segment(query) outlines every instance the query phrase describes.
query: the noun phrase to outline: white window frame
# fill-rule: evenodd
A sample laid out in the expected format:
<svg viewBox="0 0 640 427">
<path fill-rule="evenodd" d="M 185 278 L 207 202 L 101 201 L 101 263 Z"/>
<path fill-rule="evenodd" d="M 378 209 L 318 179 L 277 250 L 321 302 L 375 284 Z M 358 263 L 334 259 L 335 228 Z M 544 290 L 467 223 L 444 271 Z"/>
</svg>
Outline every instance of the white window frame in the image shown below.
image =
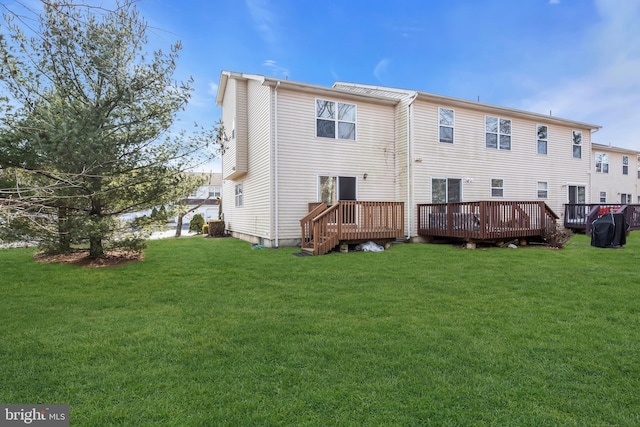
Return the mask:
<svg viewBox="0 0 640 427">
<path fill-rule="evenodd" d="M 621 193 L 621 197 L 620 200 L 621 204 L 631 204 L 633 199 L 632 194 L 628 193 Z"/>
<path fill-rule="evenodd" d="M 537 139 L 536 146 L 536 150 L 537 154 L 542 155 L 548 155 L 548 126 L 546 125 L 536 124 L 536 135 Z M 544 152 L 541 152 L 540 147 L 542 142 L 544 147 Z M 544 127 L 544 133 L 541 132 Z"/>
<path fill-rule="evenodd" d="M 511 151 L 512 145 L 512 120 L 499 117 L 486 115 L 485 118 L 485 148 L 490 149 L 494 149 L 506 151 Z M 489 119 L 495 119 L 497 127 L 495 131 L 489 129 L 488 124 Z M 488 141 L 488 135 L 495 135 L 495 146 L 489 146 Z M 503 148 L 503 138 L 508 138 L 508 148 Z M 508 121 L 508 132 L 504 132 L 503 124 L 506 124 Z"/>
<path fill-rule="evenodd" d="M 548 186 L 548 182 L 546 181 L 538 181 L 537 184 L 537 198 L 540 199 L 548 199 L 549 197 Z"/>
<path fill-rule="evenodd" d="M 595 172 L 598 173 L 609 174 L 609 157 L 608 153 L 599 152 L 595 152 L 594 159 L 595 157 Z"/>
<path fill-rule="evenodd" d="M 572 154 L 573 158 L 581 159 L 582 157 L 582 131 L 573 130 L 572 133 Z"/>
<path fill-rule="evenodd" d="M 462 178 L 448 177 L 440 177 L 433 176 L 431 179 L 431 199 L 432 203 L 455 203 L 450 200 L 451 196 L 449 192 L 450 188 L 450 182 L 454 181 L 459 182 L 459 193 L 460 203 L 464 198 L 463 193 L 464 189 L 463 182 Z M 434 181 L 436 180 L 444 181 L 445 185 L 445 202 L 436 202 L 433 200 L 434 192 Z"/>
<path fill-rule="evenodd" d="M 332 139 L 336 139 L 350 141 L 357 141 L 357 105 L 355 104 L 320 98 L 316 98 L 314 106 L 315 106 L 316 138 Z M 328 122 L 333 122 L 333 137 L 329 136 L 319 135 L 318 123 L 320 120 Z M 334 105 L 333 110 L 328 117 L 321 117 L 319 114 L 319 103 L 330 103 Z M 353 106 L 353 121 L 348 120 L 344 117 L 340 118 L 340 106 L 342 105 Z M 341 137 L 340 124 L 346 124 L 353 125 L 353 132 L 346 135 L 349 137 Z"/>
<path fill-rule="evenodd" d="M 244 192 L 243 187 L 243 182 L 242 182 L 235 185 L 235 207 L 243 207 L 243 196 Z"/>
<path fill-rule="evenodd" d="M 600 191 L 599 194 L 599 203 L 607 203 L 607 195 L 606 191 Z"/>
<path fill-rule="evenodd" d="M 628 175 L 629 173 L 629 156 L 622 155 L 622 174 L 624 175 Z"/>
<path fill-rule="evenodd" d="M 440 143 L 451 144 L 455 144 L 455 110 L 453 109 L 442 107 L 438 107 L 438 140 Z M 450 142 L 448 138 L 443 138 L 442 133 L 443 129 L 450 129 L 451 135 Z M 451 121 L 450 123 L 446 120 L 446 117 L 442 115 L 442 110 L 451 112 Z"/>
<path fill-rule="evenodd" d="M 221 187 L 219 186 L 209 186 L 208 193 L 209 197 L 214 199 L 218 197 L 221 197 Z"/>
<path fill-rule="evenodd" d="M 491 178 L 490 181 L 490 189 L 491 197 L 496 198 L 503 198 L 504 196 L 504 179 L 500 178 Z M 494 186 L 495 183 L 496 185 L 498 180 L 500 185 L 501 186 Z"/>
</svg>

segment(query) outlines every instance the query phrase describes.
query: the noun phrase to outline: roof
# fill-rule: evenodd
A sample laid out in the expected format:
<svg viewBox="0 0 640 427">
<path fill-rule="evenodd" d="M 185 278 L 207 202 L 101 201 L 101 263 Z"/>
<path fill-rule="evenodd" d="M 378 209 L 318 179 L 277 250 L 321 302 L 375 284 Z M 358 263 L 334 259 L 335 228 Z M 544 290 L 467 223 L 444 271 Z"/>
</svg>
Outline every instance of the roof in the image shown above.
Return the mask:
<svg viewBox="0 0 640 427">
<path fill-rule="evenodd" d="M 312 93 L 327 96 L 338 96 L 342 98 L 360 100 L 365 99 L 374 102 L 389 105 L 394 105 L 399 103 L 398 97 L 391 97 L 378 94 L 367 94 L 357 93 L 352 90 L 322 86 L 282 79 L 258 75 L 226 71 L 222 71 L 216 99 L 216 105 L 221 106 L 222 104 L 227 83 L 230 78 L 242 80 L 254 80 L 266 86 L 275 87 L 279 89 L 288 89 L 300 92 Z"/>
<path fill-rule="evenodd" d="M 592 143 L 592 150 L 599 150 L 615 152 L 630 154 L 638 156 L 640 155 L 640 152 L 630 149 L 620 147 L 616 147 L 609 144 L 608 145 L 606 144 Z"/>
<path fill-rule="evenodd" d="M 221 106 L 226 88 L 229 79 L 254 80 L 264 85 L 282 89 L 288 89 L 303 92 L 318 94 L 325 96 L 339 96 L 345 98 L 359 100 L 365 99 L 375 102 L 390 105 L 396 105 L 403 99 L 413 98 L 454 107 L 465 108 L 485 112 L 489 112 L 497 115 L 537 120 L 546 123 L 552 123 L 595 131 L 599 130 L 602 126 L 583 122 L 565 119 L 558 117 L 488 104 L 414 90 L 344 82 L 336 82 L 330 87 L 316 85 L 260 75 L 222 70 L 216 98 L 216 105 Z"/>
<path fill-rule="evenodd" d="M 594 131 L 599 130 L 602 126 L 563 118 L 494 105 L 436 94 L 415 90 L 401 89 L 389 87 L 361 84 L 342 82 L 337 82 L 333 85 L 348 91 L 350 87 L 354 92 L 361 93 L 383 93 L 387 96 L 392 96 L 391 94 L 396 93 L 398 97 L 402 97 L 413 96 L 420 100 L 452 106 L 487 112 L 492 112 L 498 115 L 533 119 L 548 123 L 554 123 L 573 126 L 581 128 L 587 128 Z"/>
</svg>

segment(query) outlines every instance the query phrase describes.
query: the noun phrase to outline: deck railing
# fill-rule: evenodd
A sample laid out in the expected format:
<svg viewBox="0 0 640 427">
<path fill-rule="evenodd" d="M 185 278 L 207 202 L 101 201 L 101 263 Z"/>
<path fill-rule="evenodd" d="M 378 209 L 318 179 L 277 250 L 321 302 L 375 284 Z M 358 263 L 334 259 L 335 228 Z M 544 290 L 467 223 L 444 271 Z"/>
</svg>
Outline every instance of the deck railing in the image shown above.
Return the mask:
<svg viewBox="0 0 640 427">
<path fill-rule="evenodd" d="M 536 236 L 543 236 L 555 229 L 558 216 L 542 201 L 476 201 L 467 202 L 436 204 L 422 204 L 418 205 L 417 219 L 418 223 L 418 234 L 424 236 L 434 236 L 472 240 L 495 240 Z"/>
<path fill-rule="evenodd" d="M 590 234 L 591 228 L 591 224 L 598 218 L 603 215 L 611 212 L 624 214 L 629 230 L 640 230 L 640 204 L 565 204 L 564 227 L 569 229 L 583 231 L 587 234 Z"/>
<path fill-rule="evenodd" d="M 383 239 L 393 239 L 403 236 L 404 230 L 404 203 L 397 202 L 345 201 L 341 201 L 329 207 L 324 204 L 309 204 L 311 212 L 300 221 L 302 230 L 302 248 L 311 252 L 315 255 L 321 255 L 329 252 L 342 241 L 350 242 Z"/>
</svg>

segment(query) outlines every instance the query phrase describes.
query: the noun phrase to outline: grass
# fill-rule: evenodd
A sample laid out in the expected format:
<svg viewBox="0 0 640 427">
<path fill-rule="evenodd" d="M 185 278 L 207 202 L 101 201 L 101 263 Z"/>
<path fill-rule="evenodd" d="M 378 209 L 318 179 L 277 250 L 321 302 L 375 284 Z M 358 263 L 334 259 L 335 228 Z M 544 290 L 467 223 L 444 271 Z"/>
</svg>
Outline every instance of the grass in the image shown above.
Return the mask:
<svg viewBox="0 0 640 427">
<path fill-rule="evenodd" d="M 453 425 L 582 426 L 640 426 L 640 295 L 638 269 L 640 234 L 633 232 L 623 250 L 591 248 L 586 236 L 575 236 L 565 249 L 527 248 L 466 250 L 446 245 L 400 245 L 382 253 L 331 254 L 319 257 L 293 257 L 297 249 L 252 250 L 250 244 L 232 239 L 187 238 L 150 241 L 144 262 L 108 269 L 95 269 L 33 262 L 31 249 L 0 250 L 0 403 L 63 403 L 71 405 L 71 426 L 144 425 L 200 426 L 207 425 L 388 426 Z"/>
</svg>

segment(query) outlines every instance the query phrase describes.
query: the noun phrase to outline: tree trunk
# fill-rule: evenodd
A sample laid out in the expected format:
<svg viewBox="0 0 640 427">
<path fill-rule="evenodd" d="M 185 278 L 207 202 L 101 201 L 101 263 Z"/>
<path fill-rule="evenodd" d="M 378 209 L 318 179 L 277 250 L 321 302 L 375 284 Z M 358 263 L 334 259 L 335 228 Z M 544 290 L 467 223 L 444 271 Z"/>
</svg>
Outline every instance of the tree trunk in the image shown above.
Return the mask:
<svg viewBox="0 0 640 427">
<path fill-rule="evenodd" d="M 103 234 L 101 221 L 102 219 L 102 208 L 100 200 L 94 199 L 92 202 L 92 208 L 90 214 L 91 229 L 89 231 L 89 241 L 90 245 L 89 250 L 89 257 L 94 259 L 104 256 L 104 251 L 102 243 Z"/>
<path fill-rule="evenodd" d="M 90 250 L 89 257 L 92 258 L 99 258 L 103 256 L 104 256 L 104 251 L 101 238 L 96 236 L 91 236 L 90 239 Z"/>
<path fill-rule="evenodd" d="M 60 252 L 65 253 L 70 252 L 71 248 L 70 243 L 70 233 L 68 221 L 69 221 L 68 214 L 68 210 L 66 206 L 62 206 L 58 208 L 58 228 L 59 250 Z"/>
<path fill-rule="evenodd" d="M 175 237 L 180 237 L 183 223 L 183 219 L 184 215 L 188 212 L 180 212 L 178 215 L 176 229 Z"/>
</svg>

